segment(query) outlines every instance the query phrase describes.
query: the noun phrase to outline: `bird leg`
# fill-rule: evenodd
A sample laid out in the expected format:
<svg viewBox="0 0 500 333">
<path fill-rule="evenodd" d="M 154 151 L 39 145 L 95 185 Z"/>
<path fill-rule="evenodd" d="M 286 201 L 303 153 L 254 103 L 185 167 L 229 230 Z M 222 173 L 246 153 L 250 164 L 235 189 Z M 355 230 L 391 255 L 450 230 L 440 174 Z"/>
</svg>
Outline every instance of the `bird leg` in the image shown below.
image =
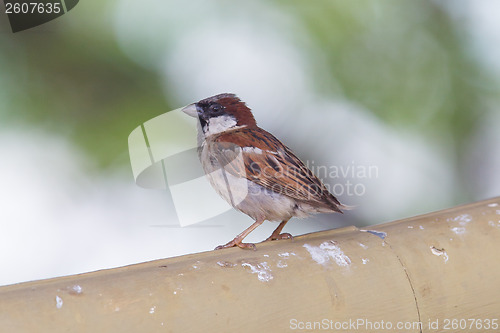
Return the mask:
<svg viewBox="0 0 500 333">
<path fill-rule="evenodd" d="M 281 233 L 281 232 L 285 225 L 289 220 L 289 219 L 281 222 L 279 225 L 274 231 L 269 238 L 268 237 L 265 241 L 279 240 L 282 239 L 293 239 L 293 236 L 289 233 Z"/>
<path fill-rule="evenodd" d="M 218 250 L 232 247 L 237 246 L 243 249 L 251 249 L 256 250 L 256 248 L 255 244 L 251 243 L 242 243 L 242 240 L 251 232 L 256 228 L 262 224 L 264 220 L 262 219 L 263 220 L 258 220 L 249 227 L 239 234 L 231 241 L 224 245 L 217 246 L 214 250 Z"/>
</svg>

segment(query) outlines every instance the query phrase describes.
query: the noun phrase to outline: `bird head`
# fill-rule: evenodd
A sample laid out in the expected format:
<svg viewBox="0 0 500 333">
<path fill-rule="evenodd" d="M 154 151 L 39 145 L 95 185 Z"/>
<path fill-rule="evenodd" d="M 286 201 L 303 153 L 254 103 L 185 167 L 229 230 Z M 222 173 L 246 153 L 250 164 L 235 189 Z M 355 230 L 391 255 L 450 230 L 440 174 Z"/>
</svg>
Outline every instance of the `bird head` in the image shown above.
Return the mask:
<svg viewBox="0 0 500 333">
<path fill-rule="evenodd" d="M 256 122 L 249 107 L 234 94 L 225 93 L 210 97 L 189 105 L 181 110 L 190 116 L 199 118 L 201 128 L 206 136 L 219 133 L 236 128 L 249 126 L 256 126 Z"/>
</svg>

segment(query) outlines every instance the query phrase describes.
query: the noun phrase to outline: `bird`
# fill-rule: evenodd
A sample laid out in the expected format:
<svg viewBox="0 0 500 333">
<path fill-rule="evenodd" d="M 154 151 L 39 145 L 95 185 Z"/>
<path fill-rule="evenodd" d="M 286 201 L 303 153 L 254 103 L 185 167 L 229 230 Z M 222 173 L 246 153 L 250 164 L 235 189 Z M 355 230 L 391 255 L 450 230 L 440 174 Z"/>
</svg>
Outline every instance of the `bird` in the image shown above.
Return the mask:
<svg viewBox="0 0 500 333">
<path fill-rule="evenodd" d="M 293 238 L 291 234 L 282 232 L 285 225 L 293 217 L 304 218 L 316 213 L 343 213 L 342 209 L 349 209 L 349 206 L 341 204 L 335 196 L 329 192 L 324 184 L 292 151 L 273 135 L 258 126 L 250 108 L 233 93 L 222 93 L 188 105 L 181 110 L 185 113 L 198 119 L 197 127 L 198 155 L 204 172 L 214 190 L 234 208 L 251 217 L 255 222 L 232 240 L 223 245 L 217 246 L 215 250 L 236 247 L 256 250 L 254 243 L 244 243 L 243 239 L 265 221 L 276 221 L 281 223 L 265 241 Z"/>
</svg>

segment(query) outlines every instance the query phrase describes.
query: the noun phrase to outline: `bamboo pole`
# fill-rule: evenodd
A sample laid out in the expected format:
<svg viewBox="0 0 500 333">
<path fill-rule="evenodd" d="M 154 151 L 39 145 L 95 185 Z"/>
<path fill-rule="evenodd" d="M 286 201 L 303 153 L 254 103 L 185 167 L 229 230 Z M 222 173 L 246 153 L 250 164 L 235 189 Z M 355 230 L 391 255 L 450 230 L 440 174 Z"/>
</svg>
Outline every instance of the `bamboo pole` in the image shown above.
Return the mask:
<svg viewBox="0 0 500 333">
<path fill-rule="evenodd" d="M 293 239 L 259 244 L 257 251 L 232 249 L 200 253 L 78 275 L 24 283 L 0 288 L 0 332 L 213 332 L 238 331 L 243 332 L 304 330 L 311 329 L 320 330 L 370 332 L 377 331 L 418 332 L 465 331 L 490 332 L 499 331 L 500 309 L 500 197 L 420 216 L 361 229 L 350 227 L 300 236 Z"/>
</svg>

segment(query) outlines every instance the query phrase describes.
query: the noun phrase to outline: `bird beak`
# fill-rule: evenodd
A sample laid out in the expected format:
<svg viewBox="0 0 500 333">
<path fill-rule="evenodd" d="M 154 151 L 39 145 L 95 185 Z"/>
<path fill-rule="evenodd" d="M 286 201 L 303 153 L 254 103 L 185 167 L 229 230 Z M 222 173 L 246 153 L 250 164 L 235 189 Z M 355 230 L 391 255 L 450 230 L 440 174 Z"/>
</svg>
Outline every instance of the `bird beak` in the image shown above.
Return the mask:
<svg viewBox="0 0 500 333">
<path fill-rule="evenodd" d="M 196 104 L 197 103 L 193 103 L 183 108 L 182 111 L 188 115 L 193 117 L 197 117 L 198 115 Z"/>
</svg>

